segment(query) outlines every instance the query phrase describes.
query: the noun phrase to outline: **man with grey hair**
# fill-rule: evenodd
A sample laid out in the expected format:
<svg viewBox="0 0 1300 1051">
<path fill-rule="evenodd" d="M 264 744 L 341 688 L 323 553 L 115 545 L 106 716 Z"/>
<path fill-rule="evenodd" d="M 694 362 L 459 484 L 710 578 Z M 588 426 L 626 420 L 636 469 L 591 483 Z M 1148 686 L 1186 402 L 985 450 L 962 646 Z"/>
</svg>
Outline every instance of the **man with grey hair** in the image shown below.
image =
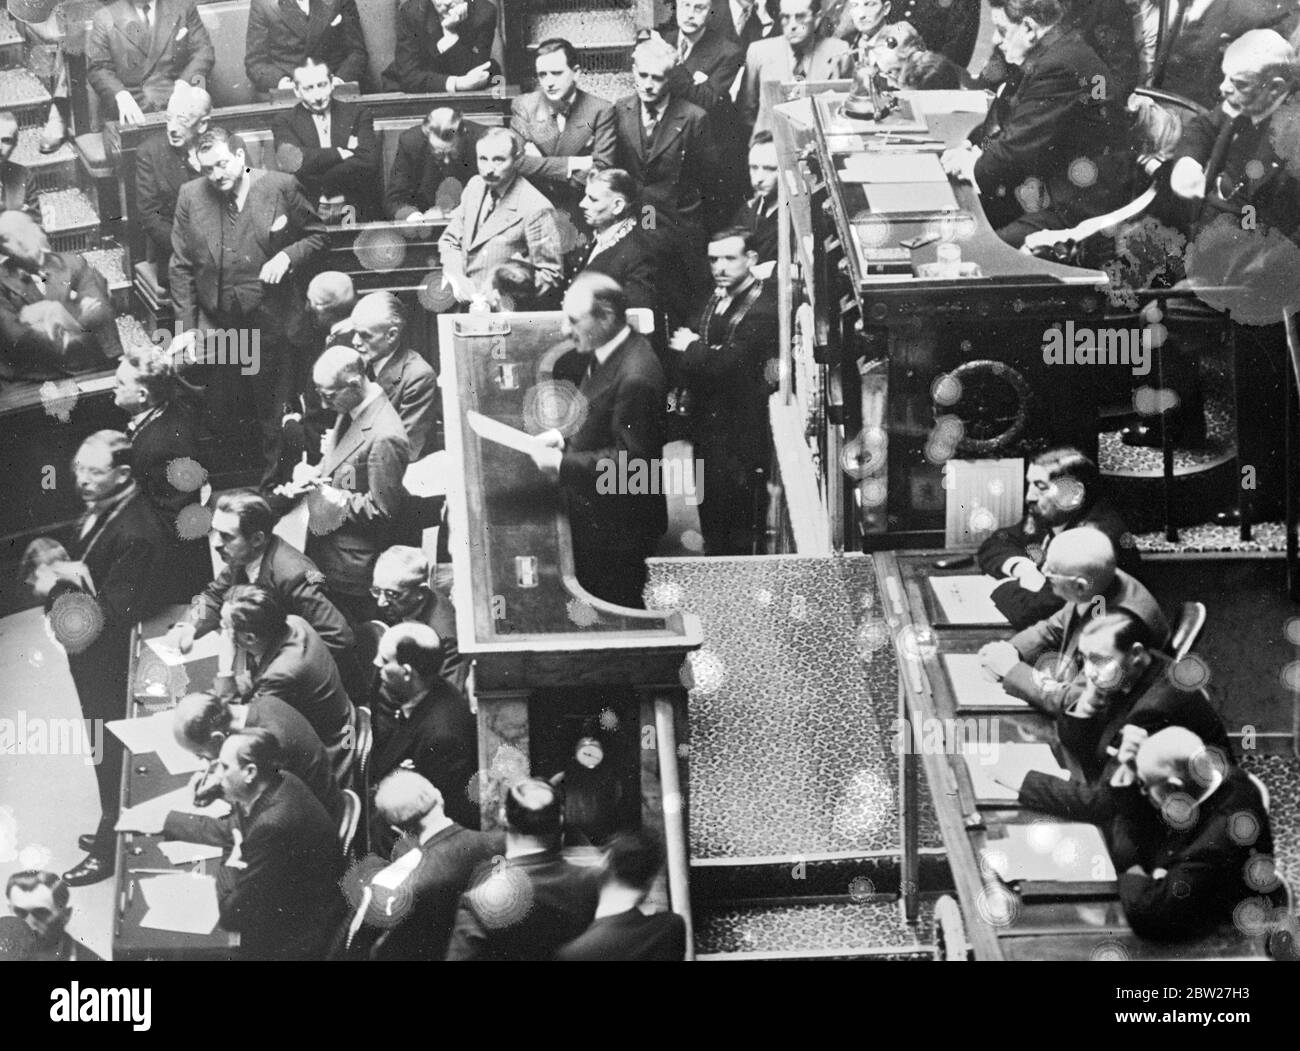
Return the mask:
<svg viewBox="0 0 1300 1051">
<path fill-rule="evenodd" d="M 322 440 L 322 459 L 316 466 L 296 471 L 296 479 L 275 489 L 271 506 L 282 513 L 299 500 L 307 498 L 311 529 L 305 554 L 325 573 L 327 595 L 352 623 L 374 619 L 376 608 L 369 592 L 374 561 L 393 541 L 394 525 L 404 500 L 403 476 L 410 459 L 409 445 L 401 419 L 384 396 L 382 388 L 366 377 L 364 357 L 351 347 L 330 346 L 313 367 L 313 379 L 320 401 L 338 415 L 335 424 Z"/>
<path fill-rule="evenodd" d="M 412 462 L 433 451 L 437 422 L 437 381 L 435 371 L 415 349 L 403 346 L 405 319 L 400 301 L 392 292 L 376 292 L 366 296 L 357 303 L 351 315 L 352 345 L 365 356 L 367 376 L 379 384 L 405 426 Z"/>
<path fill-rule="evenodd" d="M 422 123 L 401 133 L 392 169 L 389 174 L 384 200 L 386 215 L 395 220 L 416 223 L 437 218 L 457 205 L 465 187 L 477 172 L 477 142 L 487 130 L 483 125 L 464 119 L 460 110 L 452 107 L 438 107 L 431 110 Z"/>
<path fill-rule="evenodd" d="M 103 277 L 78 254 L 53 252 L 45 233 L 26 211 L 11 210 L 0 213 L 0 254 L 5 257 L 0 266 L 0 378 L 48 378 L 105 366 L 122 352 L 108 289 Z"/>
<path fill-rule="evenodd" d="M 139 146 L 136 157 L 137 210 L 147 238 L 161 288 L 167 288 L 173 223 L 180 186 L 202 174 L 195 150 L 199 137 L 207 130 L 212 106 L 211 95 L 202 88 L 178 82 L 166 108 L 166 127 L 148 138 Z"/>
<path fill-rule="evenodd" d="M 26 167 L 10 160 L 18 144 L 19 128 L 17 119 L 11 111 L 0 111 L 0 206 L 4 209 L 16 209 L 25 211 L 39 223 L 40 217 L 38 195 L 35 181 Z"/>
<path fill-rule="evenodd" d="M 431 585 L 429 560 L 422 550 L 413 546 L 396 545 L 383 552 L 375 563 L 371 593 L 377 603 L 378 618 L 391 626 L 405 622 L 422 623 L 433 629 L 441 641 L 443 656 L 441 675 L 458 690 L 464 691 L 470 663 L 458 653 L 455 610 L 448 599 Z"/>
<path fill-rule="evenodd" d="M 648 341 L 628 327 L 626 295 L 614 279 L 586 270 L 575 278 L 563 300 L 564 332 L 573 348 L 555 362 L 554 377 L 577 385 L 587 411 L 577 431 L 567 437 L 554 429 L 539 436 L 547 446 L 533 456 L 539 471 L 565 488 L 577 579 L 582 586 L 597 597 L 628 608 L 640 608 L 647 573 L 645 561 L 667 527 L 666 504 L 659 485 L 648 491 L 611 492 L 604 483 L 615 464 L 626 464 L 629 470 L 657 472 L 663 455 L 666 382 L 662 367 Z"/>
<path fill-rule="evenodd" d="M 554 207 L 532 184 L 517 174 L 523 153 L 523 140 L 514 132 L 503 128 L 489 130 L 477 143 L 478 174 L 471 179 L 439 242 L 445 280 L 459 303 L 467 304 L 488 292 L 490 274 L 497 265 L 516 257 L 527 259 L 534 266 L 536 291 L 540 297 L 558 290 L 562 274 L 564 249 Z"/>
</svg>

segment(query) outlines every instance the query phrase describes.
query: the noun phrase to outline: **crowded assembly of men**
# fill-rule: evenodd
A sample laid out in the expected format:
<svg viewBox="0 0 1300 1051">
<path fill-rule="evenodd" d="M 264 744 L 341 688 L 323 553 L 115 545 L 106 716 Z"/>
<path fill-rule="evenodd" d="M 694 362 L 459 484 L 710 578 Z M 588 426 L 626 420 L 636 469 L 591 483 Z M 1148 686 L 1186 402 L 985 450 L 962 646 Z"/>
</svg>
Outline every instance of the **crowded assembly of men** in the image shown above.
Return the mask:
<svg viewBox="0 0 1300 1051">
<path fill-rule="evenodd" d="M 1300 85 L 1294 0 L 1194 0 L 1162 6 L 1150 0 L 991 0 L 993 57 L 972 70 L 981 0 L 678 0 L 669 21 L 641 36 L 630 57 L 635 93 L 608 100 L 584 90 L 579 51 L 564 38 L 541 41 L 527 70 L 502 70 L 494 53 L 499 11 L 490 0 L 406 0 L 399 13 L 395 61 L 370 85 L 356 0 L 252 0 L 244 63 L 259 98 L 290 89 L 298 102 L 271 123 L 277 171 L 256 168 L 204 88 L 215 51 L 192 0 L 114 0 L 96 12 L 85 61 L 102 113 L 129 126 L 163 110 L 167 120 L 138 148 L 135 209 L 177 322 L 169 341 L 121 346 L 105 281 L 76 253 L 51 249 L 24 169 L 10 162 L 17 122 L 0 112 L 4 213 L 0 215 L 0 354 L 6 379 L 49 379 L 115 364 L 121 428 L 91 434 L 71 463 L 86 514 L 68 536 L 32 544 L 22 574 L 46 609 L 82 601 L 103 619 L 90 643 L 66 648 L 85 718 L 120 718 L 132 626 L 170 603 L 189 605 L 166 639 L 180 653 L 217 634 L 218 677 L 174 708 L 176 742 L 205 761 L 193 793 L 230 804 L 224 819 L 174 812 L 150 832 L 218 846 L 229 855 L 217 878 L 221 927 L 240 934 L 240 955 L 263 959 L 683 959 L 686 930 L 674 913 L 649 911 L 665 850 L 650 829 L 591 835 L 567 823 L 564 785 L 524 777 L 505 791 L 498 831 L 481 831 L 471 667 L 458 651 L 443 503 L 405 492 L 407 467 L 444 447 L 436 349 L 423 344 L 417 312 L 561 311 L 566 342 L 554 370 L 580 391 L 585 417 L 573 433 L 543 435 L 535 467 L 567 495 L 577 579 L 595 597 L 642 608 L 647 564 L 668 525 L 663 495 L 600 496 L 593 480 L 602 456 L 662 457 L 666 441 L 688 439 L 704 466 L 700 526 L 705 556 L 762 554 L 771 453 L 767 411 L 778 350 L 778 151 L 766 82 L 848 78 L 864 62 L 890 87 L 992 92 L 990 116 L 941 162 L 951 178 L 976 183 L 992 228 L 1023 251 L 1071 240 L 1073 228 L 1157 186 L 1162 213 L 1191 233 L 1220 209 L 1251 208 L 1258 224 L 1292 238 L 1300 224 L 1297 176 L 1269 125 Z M 1172 689 L 1165 674 L 1170 630 L 1120 516 L 1101 496 L 1097 465 L 1073 448 L 1054 448 L 1028 466 L 1025 521 L 988 539 L 978 559 L 1017 635 L 980 652 L 987 674 L 1053 718 L 1087 780 L 1014 785 L 1032 806 L 1098 823 L 1112 847 L 1128 922 L 1141 934 L 1169 938 L 1232 917 L 1253 854 L 1270 852 L 1268 817 L 1203 692 Z M 6 888 L 31 958 L 90 958 L 65 932 L 71 889 L 113 877 L 123 749 L 111 736 L 97 768 L 100 822 L 79 840 L 86 857 L 65 873 L 20 872 Z M 323 267 L 326 232 L 342 224 L 384 219 L 416 227 L 440 224 L 438 283 L 417 297 L 357 290 L 350 275 Z M 1249 332 L 1260 381 L 1241 391 L 1243 456 L 1260 470 L 1258 519 L 1281 490 L 1275 427 L 1283 412 L 1281 335 L 1266 326 Z M 366 97 L 338 89 L 355 81 L 379 91 L 446 94 L 399 142 L 388 171 Z M 343 790 L 362 785 L 352 754 L 361 706 L 374 714 L 365 859 L 344 859 L 337 840 Z M 1155 76 L 1210 109 L 1170 131 L 1129 93 Z M 259 367 L 235 369 L 204 358 L 206 331 L 259 332 Z M 506 124 L 477 123 L 456 98 L 500 83 L 537 85 L 511 98 Z M 1175 791 L 1198 801 L 1195 826 L 1172 829 L 1156 810 Z M 311 525 L 301 550 L 276 533 L 277 521 L 306 503 Z M 502 922 L 501 884 L 527 883 L 530 907 Z M 1246 845 L 1229 835 L 1223 814 L 1254 814 L 1259 834 Z M 238 464 L 248 483 L 208 495 L 201 485 Z M 577 865 L 562 850 L 577 843 L 604 849 L 601 865 Z"/>
</svg>

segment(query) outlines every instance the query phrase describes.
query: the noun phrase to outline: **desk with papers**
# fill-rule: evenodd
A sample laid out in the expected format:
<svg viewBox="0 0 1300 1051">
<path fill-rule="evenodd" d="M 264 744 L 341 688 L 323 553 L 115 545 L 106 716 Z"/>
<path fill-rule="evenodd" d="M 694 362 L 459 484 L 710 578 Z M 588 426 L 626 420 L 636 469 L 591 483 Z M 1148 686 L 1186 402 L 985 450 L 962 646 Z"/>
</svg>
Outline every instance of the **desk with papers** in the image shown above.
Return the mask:
<svg viewBox="0 0 1300 1051">
<path fill-rule="evenodd" d="M 215 877 L 223 859 L 219 848 L 166 840 L 138 829 L 160 828 L 167 812 L 175 810 L 221 816 L 230 806 L 222 800 L 201 809 L 194 807 L 189 780 L 204 764 L 173 741 L 171 709 L 185 693 L 209 688 L 216 670 L 215 633 L 199 640 L 186 658 L 155 644 L 185 611 L 178 605 L 143 623 L 133 634 L 126 719 L 109 722 L 107 729 L 123 741 L 127 754 L 124 762 L 114 904 L 113 959 L 231 959 L 239 945 L 239 936 L 219 928 Z"/>
<path fill-rule="evenodd" d="M 1265 955 L 1263 940 L 1230 931 L 1186 943 L 1146 943 L 1130 931 L 1119 902 L 1117 876 L 1099 828 L 1072 823 L 1020 807 L 1015 789 L 1029 769 L 1064 778 L 1079 774 L 1076 764 L 1058 747 L 1052 719 L 1006 693 L 983 673 L 978 651 L 987 642 L 1011 637 L 1012 629 L 987 599 L 993 582 L 966 569 L 936 569 L 935 559 L 953 559 L 953 551 L 877 552 L 873 557 L 899 666 L 899 761 L 903 904 L 909 919 L 917 915 L 920 775 L 923 769 L 943 837 L 957 901 L 957 908 L 936 907 L 937 938 L 944 950 L 962 956 L 968 946 L 975 959 L 1194 959 L 1259 958 Z M 954 922 L 962 930 L 959 938 L 951 936 Z"/>
</svg>

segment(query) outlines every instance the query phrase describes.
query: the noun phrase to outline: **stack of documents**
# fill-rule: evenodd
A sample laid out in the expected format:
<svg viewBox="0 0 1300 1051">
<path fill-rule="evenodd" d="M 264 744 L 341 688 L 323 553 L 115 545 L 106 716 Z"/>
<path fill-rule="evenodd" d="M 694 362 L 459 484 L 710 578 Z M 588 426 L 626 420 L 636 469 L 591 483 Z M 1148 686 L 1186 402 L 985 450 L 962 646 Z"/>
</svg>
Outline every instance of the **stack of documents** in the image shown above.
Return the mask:
<svg viewBox="0 0 1300 1051">
<path fill-rule="evenodd" d="M 219 910 L 215 878 L 203 875 L 178 874 L 156 876 L 140 880 L 139 886 L 146 902 L 147 910 L 141 921 L 141 927 L 207 936 L 216 928 L 219 918 Z"/>
<path fill-rule="evenodd" d="M 1028 709 L 1028 703 L 1005 692 L 1001 684 L 993 681 L 985 674 L 979 654 L 944 654 L 942 658 L 959 709 Z"/>
<path fill-rule="evenodd" d="M 986 575 L 949 575 L 929 577 L 929 582 L 948 624 L 1002 625 L 1008 622 L 992 601 L 991 594 L 1000 582 Z"/>
<path fill-rule="evenodd" d="M 1035 770 L 1068 780 L 1068 772 L 1059 765 L 1047 744 L 1029 743 L 990 742 L 984 755 L 980 753 L 981 745 L 971 741 L 962 741 L 962 751 L 969 771 L 976 800 L 980 802 L 1015 803 L 1018 798 L 1018 790 L 1007 787 L 999 781 L 1018 786 L 1028 771 Z"/>
<path fill-rule="evenodd" d="M 1049 882 L 1114 882 L 1118 878 L 1100 830 L 1090 824 L 1041 821 L 1026 825 L 1003 825 L 1001 838 L 989 838 L 981 859 L 983 865 L 1008 883 L 1018 881 Z"/>
<path fill-rule="evenodd" d="M 106 726 L 122 743 L 133 756 L 143 755 L 151 752 L 157 754 L 170 774 L 186 774 L 207 768 L 205 762 L 183 748 L 176 742 L 173 730 L 174 714 L 170 709 L 147 717 L 109 721 Z"/>
<path fill-rule="evenodd" d="M 137 832 L 145 834 L 155 834 L 161 830 L 168 814 L 174 812 L 209 816 L 215 818 L 221 818 L 230 812 L 230 804 L 224 800 L 217 800 L 203 807 L 196 806 L 193 801 L 193 792 L 189 784 L 122 811 L 115 827 L 116 832 Z"/>
</svg>

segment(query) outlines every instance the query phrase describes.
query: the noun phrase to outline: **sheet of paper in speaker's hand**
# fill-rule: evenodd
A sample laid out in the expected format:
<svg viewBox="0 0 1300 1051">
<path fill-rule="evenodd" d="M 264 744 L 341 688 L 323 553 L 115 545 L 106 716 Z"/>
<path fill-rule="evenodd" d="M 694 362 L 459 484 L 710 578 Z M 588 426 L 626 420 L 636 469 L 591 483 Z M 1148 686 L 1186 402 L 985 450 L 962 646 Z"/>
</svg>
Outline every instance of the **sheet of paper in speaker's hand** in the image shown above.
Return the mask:
<svg viewBox="0 0 1300 1051">
<path fill-rule="evenodd" d="M 991 596 L 999 581 L 985 575 L 949 575 L 929 577 L 929 582 L 947 622 L 951 624 L 1007 624 L 1006 619 L 994 603 Z"/>
<path fill-rule="evenodd" d="M 976 800 L 982 802 L 1016 802 L 1019 792 L 995 781 L 994 776 L 1013 785 L 1019 785 L 1028 771 L 1035 770 L 1063 778 L 1069 775 L 1054 758 L 1049 745 L 1042 743 L 1016 743 L 996 742 L 996 749 L 990 749 L 991 754 L 980 754 L 980 746 L 974 741 L 962 741 L 962 751 L 969 771 Z"/>
<path fill-rule="evenodd" d="M 1004 835 L 996 838 L 990 837 L 982 854 L 982 861 L 1005 881 L 1068 882 L 1115 882 L 1117 876 L 1103 837 L 1096 826 L 1082 823 L 1036 821 L 1028 825 L 1009 824 L 1002 827 Z"/>
<path fill-rule="evenodd" d="M 451 459 L 446 450 L 439 450 L 408 466 L 403 479 L 403 485 L 407 492 L 413 496 L 427 498 L 446 494 L 450 483 Z"/>
<path fill-rule="evenodd" d="M 105 725 L 123 744 L 132 755 L 156 754 L 170 773 L 174 775 L 194 772 L 205 767 L 204 761 L 182 748 L 176 741 L 173 730 L 174 714 L 170 709 L 147 717 L 110 721 Z"/>
<path fill-rule="evenodd" d="M 531 456 L 537 451 L 546 448 L 545 444 L 533 436 L 470 409 L 466 414 L 470 427 L 482 437 L 488 440 Z"/>
<path fill-rule="evenodd" d="M 191 863 L 197 861 L 220 858 L 224 852 L 221 847 L 214 845 L 193 843 L 182 841 L 163 840 L 158 845 L 160 850 L 171 864 L 178 865 Z"/>
<path fill-rule="evenodd" d="M 141 927 L 202 935 L 211 934 L 220 919 L 215 878 L 202 875 L 178 874 L 156 876 L 140 880 L 139 885 L 148 909 L 141 920 Z"/>
<path fill-rule="evenodd" d="M 147 645 L 167 666 L 178 666 L 217 655 L 220 642 L 220 632 L 213 631 L 194 640 L 191 650 L 187 653 L 182 653 L 166 644 L 166 635 L 145 640 Z"/>
<path fill-rule="evenodd" d="M 1001 709 L 1014 708 L 1024 709 L 1030 707 L 1027 702 L 1006 693 L 1001 684 L 990 680 L 984 673 L 980 656 L 976 654 L 944 654 L 942 658 L 953 690 L 957 705 L 960 709 L 973 708 Z"/>
</svg>

